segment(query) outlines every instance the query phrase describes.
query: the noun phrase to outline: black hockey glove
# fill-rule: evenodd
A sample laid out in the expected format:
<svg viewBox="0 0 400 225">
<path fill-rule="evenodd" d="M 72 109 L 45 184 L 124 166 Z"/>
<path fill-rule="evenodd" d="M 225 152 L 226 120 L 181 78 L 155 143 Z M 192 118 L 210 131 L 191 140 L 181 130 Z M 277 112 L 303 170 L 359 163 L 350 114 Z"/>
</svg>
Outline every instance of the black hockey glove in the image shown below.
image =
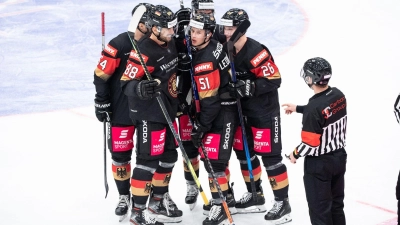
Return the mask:
<svg viewBox="0 0 400 225">
<path fill-rule="evenodd" d="M 237 99 L 238 98 L 250 98 L 254 96 L 255 90 L 255 82 L 248 79 L 245 80 L 237 80 L 237 82 L 235 83 L 230 82 L 228 86 L 230 94 L 230 96 Z"/>
<path fill-rule="evenodd" d="M 186 114 L 187 115 L 189 111 L 189 106 L 184 96 L 182 95 L 184 94 L 178 93 L 178 97 L 177 95 L 179 102 L 178 107 L 177 116 L 179 116 L 183 114 Z"/>
<path fill-rule="evenodd" d="M 148 100 L 154 97 L 156 97 L 160 95 L 160 92 L 161 88 L 156 80 L 143 80 L 138 83 L 136 87 L 136 93 L 140 99 L 144 100 Z"/>
<path fill-rule="evenodd" d="M 181 71 L 189 71 L 191 67 L 191 60 L 188 54 L 184 53 L 178 53 L 178 64 L 177 69 Z"/>
<path fill-rule="evenodd" d="M 100 122 L 107 121 L 109 122 L 110 121 L 111 113 L 111 104 L 108 100 L 100 102 L 95 99 L 95 113 L 97 118 Z"/>
<path fill-rule="evenodd" d="M 198 122 L 196 122 L 198 121 L 194 122 L 191 134 L 191 139 L 195 147 L 198 148 L 201 146 L 203 137 L 204 137 L 205 132 L 207 132 L 207 129 Z"/>
<path fill-rule="evenodd" d="M 185 8 L 178 10 L 175 14 L 175 15 L 177 19 L 177 24 L 176 37 L 179 38 L 184 38 L 185 36 L 185 26 L 187 27 L 190 21 L 191 11 L 191 9 L 189 8 Z"/>
</svg>

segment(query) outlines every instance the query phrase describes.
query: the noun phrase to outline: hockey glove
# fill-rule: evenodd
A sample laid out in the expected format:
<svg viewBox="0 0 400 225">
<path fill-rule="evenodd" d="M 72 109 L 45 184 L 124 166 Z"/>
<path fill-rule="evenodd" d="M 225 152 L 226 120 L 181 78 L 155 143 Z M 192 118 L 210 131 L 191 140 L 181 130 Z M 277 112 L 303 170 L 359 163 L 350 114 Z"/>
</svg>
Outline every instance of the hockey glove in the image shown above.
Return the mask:
<svg viewBox="0 0 400 225">
<path fill-rule="evenodd" d="M 108 100 L 100 102 L 95 99 L 95 112 L 97 119 L 101 122 L 106 121 L 110 121 L 111 113 L 111 104 Z"/>
<path fill-rule="evenodd" d="M 198 148 L 201 146 L 204 135 L 207 130 L 207 129 L 198 122 L 196 122 L 198 121 L 194 122 L 191 134 L 191 139 L 195 147 Z"/>
<path fill-rule="evenodd" d="M 189 71 L 191 66 L 191 61 L 189 56 L 187 55 L 189 54 L 183 53 L 178 53 L 178 64 L 177 69 L 181 71 Z"/>
<path fill-rule="evenodd" d="M 230 82 L 228 86 L 230 94 L 230 96 L 237 99 L 238 98 L 250 98 L 254 96 L 255 90 L 255 83 L 252 81 L 248 79 L 244 80 L 237 80 L 237 82 L 236 83 Z"/>
<path fill-rule="evenodd" d="M 136 93 L 140 99 L 144 100 L 148 100 L 154 97 L 156 97 L 160 95 L 160 92 L 161 88 L 156 80 L 143 80 L 138 83 L 136 87 Z"/>
<path fill-rule="evenodd" d="M 185 26 L 189 26 L 188 25 L 190 21 L 191 13 L 191 9 L 189 8 L 185 8 L 178 10 L 175 14 L 176 19 L 177 17 L 177 24 L 176 37 L 179 38 L 184 38 L 185 36 Z"/>
</svg>

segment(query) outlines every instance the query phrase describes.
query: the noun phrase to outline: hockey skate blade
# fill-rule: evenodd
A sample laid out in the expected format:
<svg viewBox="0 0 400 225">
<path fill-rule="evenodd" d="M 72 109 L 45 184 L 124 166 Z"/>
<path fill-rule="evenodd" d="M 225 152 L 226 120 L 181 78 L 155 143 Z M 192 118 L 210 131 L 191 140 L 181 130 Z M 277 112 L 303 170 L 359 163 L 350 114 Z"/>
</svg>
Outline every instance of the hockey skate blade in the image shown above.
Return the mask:
<svg viewBox="0 0 400 225">
<path fill-rule="evenodd" d="M 189 204 L 188 203 L 190 210 L 191 211 L 196 207 L 197 201 L 196 202 Z"/>
<path fill-rule="evenodd" d="M 128 214 L 127 212 L 126 214 L 119 216 L 119 222 L 122 222 L 126 217 L 127 219 Z"/>
<path fill-rule="evenodd" d="M 280 225 L 288 223 L 292 221 L 291 216 L 290 218 L 290 214 L 287 214 L 285 215 L 281 218 L 277 220 L 269 221 L 267 219 L 267 224 L 274 225 Z"/>
<path fill-rule="evenodd" d="M 236 208 L 234 207 L 229 207 L 230 214 L 233 215 L 237 214 L 238 212 Z M 204 215 L 208 216 L 210 211 L 204 210 L 203 211 L 203 215 Z"/>
<path fill-rule="evenodd" d="M 150 215 L 154 218 L 159 222 L 164 223 L 178 223 L 182 222 L 182 217 L 170 217 L 156 213 L 155 213 L 151 210 L 149 210 Z"/>
<path fill-rule="evenodd" d="M 252 206 L 245 208 L 235 208 L 237 209 L 237 213 L 240 214 L 257 213 L 261 213 L 266 212 L 266 209 L 264 205 L 254 205 L 256 206 Z"/>
</svg>

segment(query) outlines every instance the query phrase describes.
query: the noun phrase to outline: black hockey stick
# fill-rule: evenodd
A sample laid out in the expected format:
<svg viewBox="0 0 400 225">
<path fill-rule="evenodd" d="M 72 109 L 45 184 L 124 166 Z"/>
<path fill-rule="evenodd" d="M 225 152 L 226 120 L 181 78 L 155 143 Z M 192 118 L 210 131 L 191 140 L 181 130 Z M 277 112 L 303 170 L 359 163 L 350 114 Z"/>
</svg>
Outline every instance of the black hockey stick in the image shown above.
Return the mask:
<svg viewBox="0 0 400 225">
<path fill-rule="evenodd" d="M 168 124 L 170 129 L 174 136 L 174 137 L 178 143 L 179 148 L 181 149 L 182 155 L 186 161 L 186 163 L 198 187 L 202 197 L 205 204 L 208 205 L 208 200 L 205 194 L 198 178 L 194 170 L 190 160 L 187 155 L 181 140 L 174 127 L 164 103 L 162 100 L 161 96 L 157 96 L 156 98 L 158 102 Z M 134 34 L 141 17 L 146 10 L 146 6 L 140 5 L 136 10 L 130 22 L 128 29 L 128 35 L 133 47 L 136 52 L 140 62 L 144 70 L 146 75 L 149 80 L 153 80 L 153 79 L 149 72 L 147 67 L 144 62 L 143 58 L 134 38 Z"/>
<path fill-rule="evenodd" d="M 110 118 L 107 112 L 104 113 L 107 113 L 107 121 L 105 120 L 103 121 L 104 139 L 104 182 L 106 193 L 105 197 L 106 199 L 108 194 L 109 188 L 107 178 L 107 158 L 106 143 L 107 135 L 106 130 L 107 125 L 110 126 L 109 122 L 110 120 Z M 104 50 L 105 46 L 105 14 L 103 11 L 101 14 L 101 20 L 102 38 L 102 50 Z"/>
<path fill-rule="evenodd" d="M 242 133 L 243 144 L 245 151 L 249 174 L 251 186 L 252 191 L 253 201 L 257 202 L 257 196 L 254 178 L 253 173 L 253 169 L 251 164 L 251 160 L 249 151 L 247 139 L 245 126 L 243 118 L 242 108 L 241 105 L 240 98 L 238 98 L 237 101 L 238 110 L 241 127 Z M 237 82 L 236 73 L 235 69 L 233 53 L 234 49 L 234 43 L 236 43 L 239 38 L 242 37 L 250 25 L 251 24 L 249 20 L 244 20 L 237 28 L 231 37 L 228 41 L 227 44 L 229 59 L 231 64 L 232 80 L 235 84 Z"/>
</svg>

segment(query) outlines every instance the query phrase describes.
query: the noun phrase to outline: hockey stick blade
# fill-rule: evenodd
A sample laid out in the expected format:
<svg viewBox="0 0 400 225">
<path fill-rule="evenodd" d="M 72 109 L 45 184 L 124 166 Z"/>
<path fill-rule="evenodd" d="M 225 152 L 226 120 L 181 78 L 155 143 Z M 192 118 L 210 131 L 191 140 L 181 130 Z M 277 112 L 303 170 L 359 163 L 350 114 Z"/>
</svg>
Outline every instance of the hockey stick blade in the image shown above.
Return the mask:
<svg viewBox="0 0 400 225">
<path fill-rule="evenodd" d="M 146 11 L 146 7 L 144 5 L 140 5 L 135 11 L 131 19 L 128 27 L 128 31 L 133 33 L 134 34 L 142 16 Z"/>
<path fill-rule="evenodd" d="M 236 43 L 240 37 L 242 37 L 246 31 L 250 26 L 251 24 L 249 20 L 244 20 L 237 28 L 230 38 L 228 42 L 231 42 Z"/>
</svg>

